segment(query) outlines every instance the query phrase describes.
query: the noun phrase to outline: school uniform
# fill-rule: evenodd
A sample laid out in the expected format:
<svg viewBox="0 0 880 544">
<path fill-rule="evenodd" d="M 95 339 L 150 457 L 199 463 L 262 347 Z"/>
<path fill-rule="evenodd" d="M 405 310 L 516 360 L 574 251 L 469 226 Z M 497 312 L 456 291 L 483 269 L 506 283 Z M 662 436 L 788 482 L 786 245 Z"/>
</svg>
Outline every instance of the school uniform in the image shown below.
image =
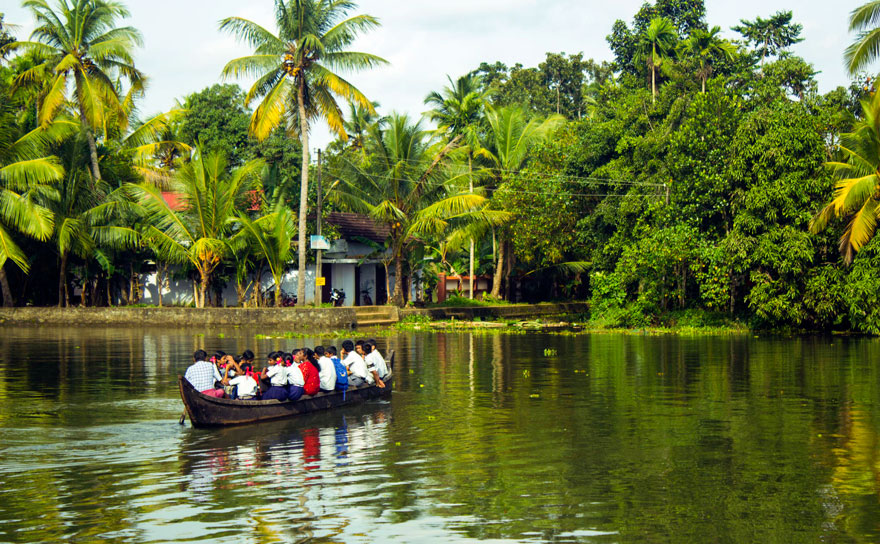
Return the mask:
<svg viewBox="0 0 880 544">
<path fill-rule="evenodd" d="M 286 369 L 283 364 L 275 364 L 268 369 L 266 375 L 270 380 L 270 388 L 263 393 L 262 400 L 268 400 L 275 399 L 280 401 L 287 400 L 288 396 L 287 383 L 287 376 Z"/>
<path fill-rule="evenodd" d="M 296 365 L 292 365 L 288 367 L 285 367 L 287 384 L 287 399 L 293 401 L 298 400 L 304 393 L 305 378 L 300 368 Z"/>
<path fill-rule="evenodd" d="M 347 368 L 349 375 L 349 384 L 356 387 L 367 383 L 371 384 L 374 380 L 371 374 L 368 370 L 366 362 L 354 351 L 348 354 L 342 364 Z"/>
<path fill-rule="evenodd" d="M 336 386 L 336 381 L 337 377 L 335 367 L 333 362 L 328 356 L 323 356 L 318 359 L 319 373 L 319 379 L 320 389 L 324 391 L 333 391 Z"/>
</svg>

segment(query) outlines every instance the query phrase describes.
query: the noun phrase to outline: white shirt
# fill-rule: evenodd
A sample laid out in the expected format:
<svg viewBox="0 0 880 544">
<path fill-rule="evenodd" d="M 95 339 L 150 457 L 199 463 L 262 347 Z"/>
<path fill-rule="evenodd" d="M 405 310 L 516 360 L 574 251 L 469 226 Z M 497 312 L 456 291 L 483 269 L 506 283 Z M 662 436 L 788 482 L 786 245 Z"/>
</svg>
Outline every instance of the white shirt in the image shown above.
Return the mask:
<svg viewBox="0 0 880 544">
<path fill-rule="evenodd" d="M 266 375 L 270 380 L 270 384 L 273 386 L 283 386 L 287 384 L 287 378 L 286 367 L 279 363 L 272 366 L 268 369 Z"/>
<path fill-rule="evenodd" d="M 372 375 L 368 370 L 366 362 L 355 352 L 351 352 L 346 357 L 342 364 L 348 369 L 349 374 L 364 379 L 368 384 L 373 384 L 375 380 Z"/>
<path fill-rule="evenodd" d="M 241 375 L 230 380 L 229 384 L 233 386 L 237 386 L 237 393 L 239 397 L 244 396 L 255 396 L 257 391 L 258 384 L 253 378 L 247 375 Z"/>
<path fill-rule="evenodd" d="M 304 377 L 301 371 L 295 363 L 289 367 L 285 367 L 286 373 L 286 379 L 289 384 L 296 386 L 303 387 L 305 383 Z"/>
<path fill-rule="evenodd" d="M 384 379 L 389 375 L 389 370 L 385 360 L 377 350 L 373 350 L 370 354 L 367 355 L 366 360 L 369 368 L 371 365 L 376 371 L 380 378 Z"/>
<path fill-rule="evenodd" d="M 324 390 L 331 391 L 335 389 L 335 386 L 337 377 L 335 367 L 333 362 L 330 358 L 323 356 L 318 359 L 319 371 L 320 388 Z"/>
</svg>

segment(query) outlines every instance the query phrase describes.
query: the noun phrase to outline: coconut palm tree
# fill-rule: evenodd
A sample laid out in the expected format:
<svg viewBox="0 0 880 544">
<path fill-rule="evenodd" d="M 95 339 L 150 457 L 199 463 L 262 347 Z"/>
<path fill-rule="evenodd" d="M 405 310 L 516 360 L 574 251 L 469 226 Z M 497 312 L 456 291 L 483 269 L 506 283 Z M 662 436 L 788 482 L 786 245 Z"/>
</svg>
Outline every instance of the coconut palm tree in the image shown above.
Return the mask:
<svg viewBox="0 0 880 544">
<path fill-rule="evenodd" d="M 425 103 L 434 107 L 427 114 L 430 119 L 438 123 L 438 129 L 448 137 L 463 139 L 467 150 L 469 191 L 474 192 L 473 173 L 474 150 L 478 149 L 484 118 L 484 109 L 489 93 L 484 90 L 479 76 L 473 73 L 460 77 L 455 82 L 447 75 L 450 85 L 439 93 L 435 91 L 426 96 Z M 469 298 L 474 298 L 474 263 L 475 241 L 471 238 L 469 256 Z"/>
<path fill-rule="evenodd" d="M 351 175 L 342 176 L 331 195 L 340 205 L 353 211 L 367 213 L 376 221 L 390 228 L 390 249 L 395 271 L 395 281 L 392 302 L 401 307 L 405 302 L 403 288 L 403 264 L 410 249 L 420 236 L 436 236 L 458 223 L 468 221 L 500 222 L 507 215 L 485 210 L 486 198 L 459 188 L 465 180 L 466 173 L 453 160 L 454 145 L 432 139 L 432 133 L 423 129 L 420 122 L 412 122 L 406 115 L 392 114 L 384 125 L 373 124 L 368 131 L 365 145 L 368 158 L 360 163 L 349 163 L 352 168 Z"/>
<path fill-rule="evenodd" d="M 206 154 L 197 148 L 191 161 L 174 173 L 168 188 L 179 196 L 179 206 L 172 207 L 157 186 L 147 183 L 126 186 L 127 191 L 135 197 L 150 223 L 145 230 L 146 239 L 161 261 L 193 264 L 199 275 L 199 285 L 195 302 L 198 308 L 205 307 L 207 290 L 214 272 L 229 252 L 229 238 L 234 219 L 239 212 L 246 209 L 253 198 L 252 191 L 258 188 L 261 170 L 265 164 L 259 160 L 253 160 L 230 172 L 226 158 L 218 153 Z"/>
<path fill-rule="evenodd" d="M 231 244 L 233 248 L 241 250 L 245 245 L 254 248 L 253 254 L 265 261 L 273 278 L 275 288 L 274 293 L 274 302 L 276 307 L 281 306 L 281 282 L 293 255 L 291 242 L 295 235 L 296 227 L 292 213 L 290 209 L 278 204 L 275 211 L 253 220 L 243 213 L 239 212 L 234 221 L 240 229 L 232 239 Z"/>
<path fill-rule="evenodd" d="M 26 85 L 48 77 L 39 107 L 38 121 L 44 126 L 71 102 L 85 130 L 90 153 L 91 172 L 94 179 L 101 180 L 95 133 L 105 129 L 108 123 L 125 128 L 131 107 L 121 95 L 119 83 L 124 78 L 130 85 L 128 98 L 141 93 L 145 82 L 143 74 L 135 68 L 132 57 L 133 49 L 143 44 L 140 33 L 134 27 L 115 27 L 118 20 L 130 16 L 123 4 L 110 0 L 57 0 L 55 7 L 50 6 L 48 0 L 25 0 L 22 5 L 31 11 L 36 20 L 36 27 L 31 36 L 31 41 L 20 41 L 9 45 L 10 50 L 22 49 L 34 52 L 46 60 L 16 77 L 16 85 Z"/>
<path fill-rule="evenodd" d="M 849 31 L 858 33 L 856 41 L 845 50 L 844 58 L 849 74 L 854 75 L 865 68 L 880 56 L 880 0 L 872 0 L 857 8 L 851 12 Z"/>
<path fill-rule="evenodd" d="M 306 230 L 309 159 L 308 135 L 310 124 L 319 119 L 325 120 L 332 131 L 344 140 L 343 114 L 337 101 L 337 97 L 359 105 L 374 114 L 373 104 L 358 89 L 335 72 L 341 70 L 359 70 L 373 67 L 388 62 L 376 55 L 348 50 L 358 35 L 379 25 L 378 20 L 368 14 L 344 18 L 357 4 L 347 0 L 275 0 L 275 15 L 278 35 L 249 20 L 238 17 L 225 18 L 220 24 L 220 29 L 231 33 L 254 48 L 254 55 L 231 60 L 222 71 L 224 76 L 255 76 L 257 80 L 246 95 L 246 103 L 261 99 L 251 119 L 249 130 L 258 140 L 266 139 L 274 128 L 286 122 L 294 133 L 298 133 L 302 146 L 302 163 L 298 233 L 298 279 L 306 278 Z M 305 281 L 298 281 L 298 298 L 300 306 L 305 304 Z"/>
<path fill-rule="evenodd" d="M 535 118 L 529 119 L 521 108 L 514 106 L 496 108 L 488 107 L 486 116 L 488 129 L 478 154 L 489 163 L 489 170 L 492 181 L 491 189 L 498 189 L 511 175 L 516 175 L 526 164 L 530 154 L 535 146 L 548 138 L 565 121 L 564 117 L 555 114 L 545 119 Z M 499 299 L 504 266 L 506 244 L 503 236 L 500 242 L 491 296 Z"/>
<path fill-rule="evenodd" d="M 880 151 L 880 93 L 875 93 L 862 102 L 863 117 L 854 128 L 853 132 L 841 135 L 839 149 L 843 156 L 842 160 L 825 162 L 838 180 L 832 199 L 811 221 L 810 230 L 814 233 L 821 232 L 834 218 L 851 218 L 840 240 L 840 250 L 847 263 L 851 263 L 856 253 L 873 238 L 880 213 Z"/>
<path fill-rule="evenodd" d="M 693 29 L 688 39 L 683 42 L 682 46 L 684 53 L 697 60 L 699 64 L 697 75 L 701 82 L 702 93 L 705 93 L 707 80 L 712 72 L 712 60 L 717 56 L 723 56 L 731 60 L 736 51 L 736 47 L 726 40 L 719 38 L 721 28 L 715 25 L 711 30 Z"/>
<path fill-rule="evenodd" d="M 0 289 L 2 293 L 4 306 L 14 306 L 14 300 L 7 280 L 5 268 L 6 262 L 10 261 L 24 272 L 29 272 L 28 258 L 17 244 L 12 234 L 18 232 L 42 241 L 48 240 L 53 233 L 54 219 L 51 212 L 43 205 L 47 199 L 57 194 L 56 183 L 63 178 L 64 169 L 59 159 L 48 152 L 50 146 L 71 135 L 77 128 L 74 122 L 60 120 L 22 135 L 16 117 L 16 109 L 14 103 L 4 91 L 0 103 Z"/>
<path fill-rule="evenodd" d="M 677 36 L 674 25 L 667 18 L 657 17 L 652 19 L 647 29 L 639 38 L 636 49 L 637 58 L 646 63 L 651 72 L 652 101 L 656 101 L 657 92 L 656 79 L 656 72 L 674 53 Z"/>
</svg>

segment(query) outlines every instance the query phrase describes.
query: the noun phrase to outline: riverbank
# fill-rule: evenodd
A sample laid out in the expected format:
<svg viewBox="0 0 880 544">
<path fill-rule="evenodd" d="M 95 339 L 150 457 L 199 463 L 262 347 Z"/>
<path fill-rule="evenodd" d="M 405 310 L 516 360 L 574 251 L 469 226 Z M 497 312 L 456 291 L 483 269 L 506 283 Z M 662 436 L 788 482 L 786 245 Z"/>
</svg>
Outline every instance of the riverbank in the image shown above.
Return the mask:
<svg viewBox="0 0 880 544">
<path fill-rule="evenodd" d="M 372 307 L 311 308 L 209 308 L 201 309 L 178 307 L 130 307 L 72 308 L 38 307 L 0 308 L 0 325 L 30 324 L 72 326 L 180 326 L 184 327 L 221 325 L 226 326 L 248 325 L 287 331 L 321 331 L 376 327 L 390 327 L 399 322 L 410 319 L 475 321 L 489 319 L 531 319 L 569 314 L 585 313 L 588 309 L 587 303 L 542 303 L 463 307 L 398 309 L 390 306 Z"/>
</svg>

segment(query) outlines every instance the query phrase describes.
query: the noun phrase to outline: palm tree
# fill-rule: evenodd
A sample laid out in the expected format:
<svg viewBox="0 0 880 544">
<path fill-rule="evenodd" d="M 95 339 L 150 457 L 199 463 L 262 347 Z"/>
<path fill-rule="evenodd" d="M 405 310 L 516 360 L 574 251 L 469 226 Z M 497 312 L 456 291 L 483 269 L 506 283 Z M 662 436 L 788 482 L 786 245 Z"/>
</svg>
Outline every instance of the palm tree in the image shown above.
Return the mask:
<svg viewBox="0 0 880 544">
<path fill-rule="evenodd" d="M 220 21 L 220 29 L 230 32 L 253 47 L 254 55 L 231 60 L 223 70 L 223 75 L 237 77 L 243 75 L 256 76 L 257 80 L 246 96 L 246 103 L 262 98 L 251 119 L 249 130 L 259 141 L 267 138 L 273 129 L 285 121 L 299 137 L 302 145 L 302 162 L 298 234 L 298 298 L 300 306 L 305 304 L 306 245 L 309 155 L 308 136 L 310 123 L 320 118 L 325 120 L 333 132 L 345 139 L 343 116 L 336 97 L 341 97 L 374 113 L 372 103 L 357 89 L 333 70 L 361 70 L 388 62 L 375 55 L 347 50 L 361 32 L 378 27 L 378 20 L 368 14 L 344 18 L 357 4 L 347 0 L 275 0 L 275 18 L 279 31 L 277 36 L 258 24 L 244 18 L 232 17 Z"/>
<path fill-rule="evenodd" d="M 433 109 L 428 112 L 429 119 L 438 123 L 438 129 L 450 138 L 457 139 L 463 138 L 467 148 L 469 191 L 474 192 L 473 177 L 473 166 L 474 150 L 478 148 L 486 101 L 489 93 L 483 90 L 480 77 L 473 73 L 461 77 L 454 82 L 447 75 L 450 85 L 444 88 L 442 93 L 432 92 L 425 98 L 425 104 L 432 105 Z M 474 263 L 475 241 L 471 238 L 469 257 L 469 298 L 474 299 Z"/>
<path fill-rule="evenodd" d="M 566 120 L 561 115 L 553 115 L 545 119 L 536 118 L 528 119 L 525 112 L 515 105 L 498 108 L 487 108 L 487 118 L 488 128 L 486 139 L 479 152 L 480 156 L 488 161 L 490 174 L 493 181 L 492 189 L 497 189 L 511 176 L 516 174 L 525 166 L 531 152 L 535 146 L 548 138 Z M 502 237 L 499 249 L 491 296 L 498 298 L 500 294 L 506 243 Z"/>
<path fill-rule="evenodd" d="M 3 91 L 4 100 L 0 101 L 0 289 L 2 293 L 4 306 L 14 306 L 14 300 L 6 277 L 5 264 L 10 261 L 26 274 L 29 269 L 29 260 L 12 236 L 12 232 L 19 232 L 42 241 L 49 239 L 53 232 L 54 220 L 51 211 L 44 206 L 45 201 L 56 194 L 55 184 L 63 178 L 64 170 L 58 158 L 48 154 L 48 147 L 75 132 L 76 124 L 60 120 L 22 135 L 15 115 L 16 111 L 14 101 Z"/>
<path fill-rule="evenodd" d="M 120 94 L 119 81 L 124 78 L 128 80 L 131 94 L 142 92 L 145 78 L 133 65 L 132 50 L 143 43 L 140 33 L 134 27 L 116 27 L 117 19 L 129 17 L 129 11 L 120 3 L 110 0 L 57 0 L 57 6 L 53 9 L 46 0 L 25 0 L 22 5 L 32 11 L 37 25 L 31 36 L 31 40 L 12 43 L 9 48 L 31 50 L 46 60 L 15 78 L 18 85 L 30 84 L 47 74 L 50 79 L 40 102 L 38 120 L 44 125 L 54 118 L 67 102 L 68 93 L 73 92 L 72 101 L 85 130 L 89 148 L 92 176 L 97 180 L 101 180 L 95 132 L 102 130 L 110 123 L 125 127 L 130 109 Z"/>
<path fill-rule="evenodd" d="M 234 236 L 231 243 L 234 248 L 253 247 L 255 255 L 266 261 L 273 279 L 275 288 L 274 295 L 274 302 L 276 307 L 281 306 L 281 282 L 293 255 L 291 242 L 294 236 L 296 228 L 292 213 L 289 208 L 278 205 L 275 211 L 253 220 L 243 213 L 238 213 L 235 221 L 241 230 Z"/>
<path fill-rule="evenodd" d="M 715 26 L 710 30 L 694 29 L 687 40 L 683 41 L 683 48 L 686 54 L 696 59 L 700 65 L 696 75 L 700 78 L 702 91 L 705 94 L 707 80 L 712 72 L 711 60 L 718 54 L 731 60 L 737 49 L 734 45 L 719 37 L 721 27 Z"/>
<path fill-rule="evenodd" d="M 350 149 L 363 150 L 366 131 L 370 125 L 377 122 L 382 122 L 376 111 L 379 106 L 379 102 L 372 102 L 372 109 L 365 108 L 355 103 L 349 103 L 349 114 L 347 120 L 344 120 L 343 126 Z"/>
<path fill-rule="evenodd" d="M 200 280 L 195 303 L 198 308 L 205 307 L 207 290 L 214 272 L 229 251 L 228 241 L 234 217 L 252 201 L 252 191 L 257 188 L 260 171 L 264 165 L 261 160 L 253 160 L 230 172 L 226 158 L 218 153 L 207 154 L 196 148 L 193 159 L 175 173 L 168 188 L 180 196 L 180 207 L 176 210 L 166 201 L 158 187 L 148 183 L 127 186 L 127 190 L 136 197 L 145 215 L 151 223 L 145 230 L 145 236 L 156 254 L 163 261 L 181 263 L 189 262 L 196 268 Z"/>
<path fill-rule="evenodd" d="M 844 57 L 847 69 L 851 75 L 855 75 L 880 56 L 880 17 L 880 0 L 874 0 L 866 3 L 851 12 L 849 31 L 858 33 L 857 40 L 845 50 Z"/>
<path fill-rule="evenodd" d="M 838 179 L 832 199 L 810 223 L 811 232 L 816 233 L 823 230 L 833 218 L 851 217 L 840 240 L 840 249 L 847 263 L 851 263 L 856 253 L 873 238 L 880 212 L 880 93 L 875 93 L 862 102 L 863 117 L 855 126 L 853 132 L 841 135 L 839 148 L 844 160 L 827 162 L 826 165 Z"/>
<path fill-rule="evenodd" d="M 395 283 L 392 302 L 400 307 L 405 303 L 403 289 L 403 263 L 417 236 L 438 235 L 457 223 L 468 221 L 501 221 L 505 214 L 485 211 L 486 197 L 456 189 L 465 176 L 450 157 L 455 145 L 433 142 L 429 131 L 423 130 L 419 122 L 411 122 L 406 115 L 392 114 L 384 126 L 375 124 L 370 127 L 366 141 L 367 159 L 358 164 L 350 163 L 353 169 L 352 176 L 342 176 L 332 195 L 337 202 L 353 211 L 368 213 L 375 221 L 390 226 L 390 249 L 395 268 Z"/>
<path fill-rule="evenodd" d="M 754 21 L 740 20 L 741 24 L 731 29 L 743 35 L 747 43 L 753 44 L 756 48 L 756 52 L 760 54 L 760 65 L 762 69 L 767 56 L 776 54 L 792 45 L 804 41 L 799 36 L 803 28 L 801 24 L 792 24 L 793 11 L 778 11 L 768 19 L 757 17 Z"/>
<path fill-rule="evenodd" d="M 637 58 L 645 62 L 651 71 L 652 101 L 656 101 L 657 92 L 656 81 L 656 69 L 662 67 L 668 56 L 673 55 L 677 36 L 673 25 L 667 18 L 657 17 L 652 19 L 644 34 L 640 36 L 636 49 Z"/>
</svg>

